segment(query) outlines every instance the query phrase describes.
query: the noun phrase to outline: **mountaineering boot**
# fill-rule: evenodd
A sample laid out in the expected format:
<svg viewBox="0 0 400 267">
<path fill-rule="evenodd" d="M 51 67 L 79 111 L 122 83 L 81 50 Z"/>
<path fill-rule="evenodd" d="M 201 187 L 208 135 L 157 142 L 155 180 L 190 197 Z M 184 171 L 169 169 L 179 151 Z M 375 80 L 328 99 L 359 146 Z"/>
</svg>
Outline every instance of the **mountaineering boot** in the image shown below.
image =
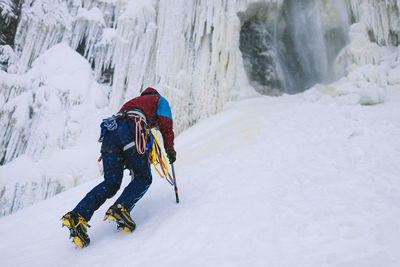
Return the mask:
<svg viewBox="0 0 400 267">
<path fill-rule="evenodd" d="M 135 223 L 130 216 L 129 212 L 120 204 L 113 204 L 107 211 L 105 215 L 104 221 L 108 219 L 113 220 L 111 221 L 116 221 L 118 229 L 122 229 L 128 232 L 133 232 L 131 231 L 135 230 L 136 225 Z"/>
<path fill-rule="evenodd" d="M 90 240 L 87 234 L 87 227 L 90 227 L 84 218 L 79 214 L 75 212 L 71 211 L 66 214 L 61 218 L 62 222 L 62 227 L 67 226 L 70 232 L 70 238 L 72 238 L 74 243 L 80 247 L 85 247 L 89 245 L 90 241 Z"/>
</svg>

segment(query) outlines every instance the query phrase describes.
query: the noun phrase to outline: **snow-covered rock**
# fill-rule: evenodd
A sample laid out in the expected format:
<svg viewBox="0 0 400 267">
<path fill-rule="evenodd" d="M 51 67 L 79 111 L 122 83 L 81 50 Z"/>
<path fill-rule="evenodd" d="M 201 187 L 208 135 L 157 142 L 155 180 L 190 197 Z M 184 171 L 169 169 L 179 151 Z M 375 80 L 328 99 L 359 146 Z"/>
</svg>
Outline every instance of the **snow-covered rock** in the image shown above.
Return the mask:
<svg viewBox="0 0 400 267">
<path fill-rule="evenodd" d="M 90 143 L 79 142 L 81 136 L 89 124 L 93 132 L 97 130 L 97 122 L 92 120 L 101 118 L 101 112 L 97 112 L 98 108 L 103 108 L 105 104 L 101 89 L 94 80 L 90 66 L 86 60 L 64 43 L 54 46 L 34 61 L 32 69 L 23 75 L 10 74 L 0 71 L 0 104 L 1 108 L 0 119 L 0 155 L 1 163 L 6 165 L 0 167 L 0 179 L 2 191 L 0 202 L 0 214 L 5 214 L 17 210 L 28 203 L 52 196 L 66 188 L 81 175 L 70 175 L 78 170 L 84 170 L 92 165 L 87 159 L 64 166 L 71 161 L 65 157 L 74 157 L 78 156 L 65 154 L 60 159 L 60 153 L 69 148 L 77 146 L 86 146 L 90 147 Z M 95 163 L 96 150 L 92 150 L 91 154 Z M 54 175 L 54 166 L 58 166 L 57 175 Z M 96 163 L 92 169 L 96 170 Z M 23 155 L 21 159 L 17 157 Z M 60 160 L 60 164 L 55 163 Z"/>
</svg>

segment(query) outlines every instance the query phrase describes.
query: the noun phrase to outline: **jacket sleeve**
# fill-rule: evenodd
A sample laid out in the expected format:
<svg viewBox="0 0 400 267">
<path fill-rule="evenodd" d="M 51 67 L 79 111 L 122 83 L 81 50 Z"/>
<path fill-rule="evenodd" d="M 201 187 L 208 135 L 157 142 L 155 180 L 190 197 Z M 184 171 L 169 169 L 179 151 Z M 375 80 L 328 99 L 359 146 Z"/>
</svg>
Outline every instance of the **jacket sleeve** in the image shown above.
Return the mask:
<svg viewBox="0 0 400 267">
<path fill-rule="evenodd" d="M 164 146 L 165 149 L 168 150 L 174 149 L 174 140 L 173 123 L 171 110 L 168 102 L 165 98 L 161 97 L 160 97 L 157 108 L 157 115 L 159 119 L 159 128 L 163 138 Z"/>
</svg>

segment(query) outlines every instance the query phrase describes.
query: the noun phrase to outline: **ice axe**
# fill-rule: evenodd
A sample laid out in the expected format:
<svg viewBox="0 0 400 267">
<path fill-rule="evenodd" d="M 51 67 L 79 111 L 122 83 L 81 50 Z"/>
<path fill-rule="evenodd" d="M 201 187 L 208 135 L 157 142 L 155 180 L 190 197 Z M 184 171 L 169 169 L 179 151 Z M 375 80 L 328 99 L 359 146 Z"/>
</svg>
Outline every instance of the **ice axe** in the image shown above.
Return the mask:
<svg viewBox="0 0 400 267">
<path fill-rule="evenodd" d="M 172 171 L 173 178 L 174 188 L 176 199 L 176 203 L 179 203 L 178 189 L 177 187 L 175 175 L 174 167 L 173 163 L 171 163 Z"/>
</svg>

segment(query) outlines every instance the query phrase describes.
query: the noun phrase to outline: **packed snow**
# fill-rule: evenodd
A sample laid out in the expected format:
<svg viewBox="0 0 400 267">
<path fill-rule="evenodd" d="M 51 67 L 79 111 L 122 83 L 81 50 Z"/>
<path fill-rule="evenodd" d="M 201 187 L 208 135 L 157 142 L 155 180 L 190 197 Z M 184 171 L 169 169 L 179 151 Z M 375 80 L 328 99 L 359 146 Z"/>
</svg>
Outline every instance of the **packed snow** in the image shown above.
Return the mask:
<svg viewBox="0 0 400 267">
<path fill-rule="evenodd" d="M 344 101 L 337 96 L 310 97 L 311 92 L 291 96 L 273 97 L 259 97 L 231 103 L 221 113 L 201 122 L 180 134 L 176 139 L 177 160 L 175 168 L 181 203 L 176 204 L 172 187 L 153 171 L 153 184 L 131 213 L 138 226 L 134 233 L 118 232 L 114 224 L 102 221 L 105 212 L 114 200 L 107 201 L 95 214 L 89 224 L 90 245 L 85 249 L 76 248 L 68 239 L 69 231 L 61 228 L 61 216 L 73 208 L 88 191 L 102 180 L 100 176 L 68 191 L 0 219 L 2 266 L 267 266 L 275 266 L 396 267 L 399 261 L 400 219 L 400 164 L 400 121 L 398 115 L 400 111 L 400 90 L 390 89 L 384 104 L 364 106 Z M 61 160 L 80 156 L 95 148 L 79 147 L 67 155 L 60 155 Z M 124 178 L 125 185 L 131 180 L 127 171 Z M 49 170 L 58 167 L 48 165 Z"/>
</svg>

